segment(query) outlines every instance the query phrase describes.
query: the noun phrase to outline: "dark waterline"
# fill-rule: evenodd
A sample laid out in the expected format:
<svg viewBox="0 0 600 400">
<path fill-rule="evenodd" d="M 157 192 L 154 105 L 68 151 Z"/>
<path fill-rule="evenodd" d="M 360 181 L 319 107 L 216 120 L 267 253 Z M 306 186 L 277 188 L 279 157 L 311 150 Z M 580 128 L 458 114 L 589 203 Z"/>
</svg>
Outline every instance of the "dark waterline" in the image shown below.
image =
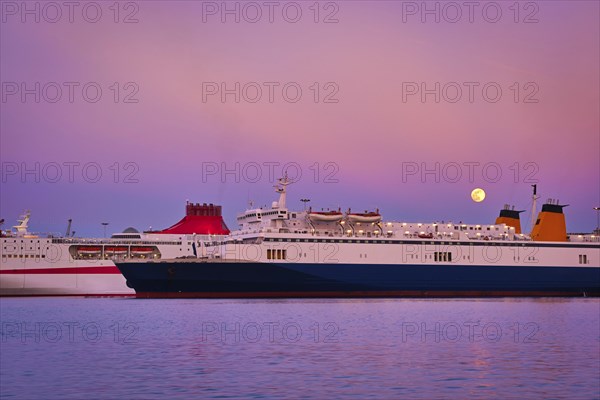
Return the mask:
<svg viewBox="0 0 600 400">
<path fill-rule="evenodd" d="M 1 298 L 0 319 L 2 330 L 0 358 L 0 398 L 5 399 L 76 399 L 89 398 L 176 399 L 199 398 L 424 398 L 600 398 L 600 299 L 454 299 L 420 300 L 411 299 L 345 300 L 145 300 L 126 298 Z"/>
</svg>

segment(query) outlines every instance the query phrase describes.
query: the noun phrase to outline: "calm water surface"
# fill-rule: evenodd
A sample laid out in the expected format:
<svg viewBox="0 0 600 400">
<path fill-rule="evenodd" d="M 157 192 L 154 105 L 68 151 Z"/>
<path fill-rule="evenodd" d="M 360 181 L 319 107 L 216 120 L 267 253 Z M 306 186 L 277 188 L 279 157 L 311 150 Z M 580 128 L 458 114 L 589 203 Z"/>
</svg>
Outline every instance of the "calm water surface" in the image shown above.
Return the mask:
<svg viewBox="0 0 600 400">
<path fill-rule="evenodd" d="M 405 300 L 163 300 L 60 298 L 1 298 L 0 319 L 2 330 L 0 358 L 0 398 L 5 399 L 84 399 L 291 398 L 383 398 L 433 399 L 438 398 L 600 398 L 600 300 L 594 299 Z"/>
</svg>

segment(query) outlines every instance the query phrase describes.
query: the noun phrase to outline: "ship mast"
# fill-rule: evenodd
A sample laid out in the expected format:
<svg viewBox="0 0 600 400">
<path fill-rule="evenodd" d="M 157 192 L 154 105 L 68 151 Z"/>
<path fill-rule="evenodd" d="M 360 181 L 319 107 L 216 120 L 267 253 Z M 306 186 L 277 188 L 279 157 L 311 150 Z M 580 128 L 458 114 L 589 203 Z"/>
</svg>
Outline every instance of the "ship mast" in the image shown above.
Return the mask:
<svg viewBox="0 0 600 400">
<path fill-rule="evenodd" d="M 26 210 L 24 214 L 18 220 L 18 225 L 13 226 L 13 229 L 15 229 L 18 236 L 23 236 L 27 234 L 28 222 L 30 218 L 30 214 L 31 214 L 29 210 Z"/>
<path fill-rule="evenodd" d="M 287 208 L 286 207 L 286 187 L 291 183 L 288 178 L 287 173 L 286 173 L 284 177 L 285 178 L 280 178 L 278 181 L 278 185 L 274 186 L 276 187 L 276 192 L 280 194 L 279 195 L 278 208 L 283 209 Z"/>
<path fill-rule="evenodd" d="M 71 232 L 72 220 L 70 217 L 68 220 L 68 223 L 66 231 L 66 237 L 70 237 L 71 236 Z"/>
</svg>

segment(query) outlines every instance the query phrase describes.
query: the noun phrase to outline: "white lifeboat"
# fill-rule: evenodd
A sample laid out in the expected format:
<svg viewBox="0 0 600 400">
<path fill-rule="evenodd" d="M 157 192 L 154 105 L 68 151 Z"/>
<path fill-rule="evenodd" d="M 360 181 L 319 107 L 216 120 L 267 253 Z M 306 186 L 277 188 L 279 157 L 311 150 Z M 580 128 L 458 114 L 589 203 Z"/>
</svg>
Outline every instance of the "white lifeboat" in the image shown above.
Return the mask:
<svg viewBox="0 0 600 400">
<path fill-rule="evenodd" d="M 127 254 L 127 247 L 123 246 L 115 246 L 113 247 L 106 247 L 105 249 L 105 253 L 108 255 L 120 255 Z"/>
<path fill-rule="evenodd" d="M 343 220 L 343 213 L 340 211 L 325 211 L 319 212 L 309 211 L 308 216 L 311 221 L 316 222 L 335 222 Z"/>
<path fill-rule="evenodd" d="M 364 213 L 351 213 L 349 209 L 348 212 L 347 217 L 350 222 L 373 223 L 380 222 L 382 218 L 378 211 L 373 212 L 369 212 L 365 211 Z"/>
<path fill-rule="evenodd" d="M 134 255 L 149 255 L 153 253 L 154 249 L 155 248 L 149 247 L 133 247 L 131 250 L 131 254 Z"/>
<path fill-rule="evenodd" d="M 77 252 L 81 255 L 99 255 L 101 252 L 101 247 L 95 246 L 80 246 L 77 250 Z"/>
</svg>

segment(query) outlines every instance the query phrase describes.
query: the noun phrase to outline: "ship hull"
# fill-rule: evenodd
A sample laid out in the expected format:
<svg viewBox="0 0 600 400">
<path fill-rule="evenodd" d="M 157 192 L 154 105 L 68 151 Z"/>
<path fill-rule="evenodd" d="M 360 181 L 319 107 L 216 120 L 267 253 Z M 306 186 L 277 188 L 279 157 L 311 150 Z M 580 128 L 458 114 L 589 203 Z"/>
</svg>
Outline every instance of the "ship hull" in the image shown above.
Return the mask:
<svg viewBox="0 0 600 400">
<path fill-rule="evenodd" d="M 491 297 L 514 296 L 600 296 L 600 267 L 567 267 L 479 265 L 343 264 L 262 263 L 248 262 L 174 262 L 150 263 L 117 263 L 129 286 L 135 289 L 137 297 L 255 298 L 346 297 Z"/>
<path fill-rule="evenodd" d="M 0 271 L 0 296 L 134 296 L 135 292 L 126 286 L 124 277 L 114 265 L 70 267 L 63 267 L 11 270 Z"/>
</svg>

